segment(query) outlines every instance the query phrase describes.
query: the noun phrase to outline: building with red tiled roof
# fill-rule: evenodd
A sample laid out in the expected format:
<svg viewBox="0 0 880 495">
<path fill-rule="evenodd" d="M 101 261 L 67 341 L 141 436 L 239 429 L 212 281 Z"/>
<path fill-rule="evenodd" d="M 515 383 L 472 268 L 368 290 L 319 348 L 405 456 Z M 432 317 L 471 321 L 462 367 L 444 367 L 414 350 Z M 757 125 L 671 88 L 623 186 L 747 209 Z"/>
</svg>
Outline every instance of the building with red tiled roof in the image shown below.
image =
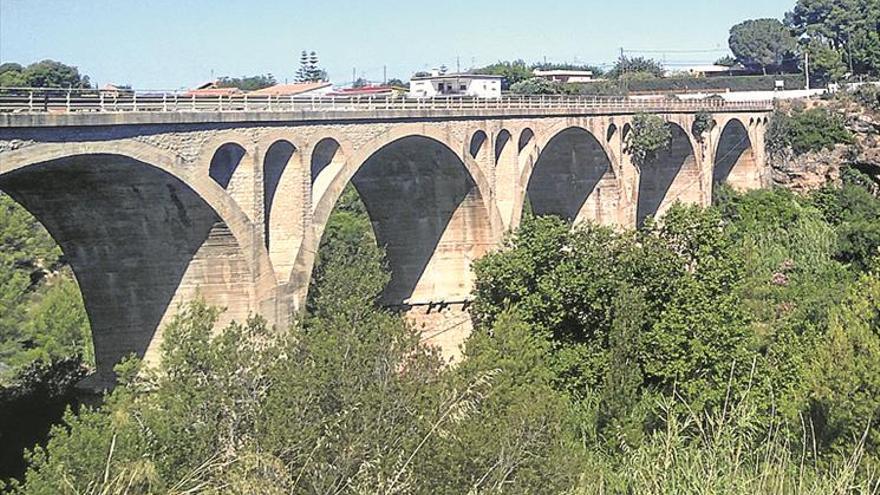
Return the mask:
<svg viewBox="0 0 880 495">
<path fill-rule="evenodd" d="M 329 82 L 309 82 L 303 83 L 279 84 L 250 92 L 249 95 L 292 96 L 322 96 L 332 92 L 332 84 Z"/>
</svg>

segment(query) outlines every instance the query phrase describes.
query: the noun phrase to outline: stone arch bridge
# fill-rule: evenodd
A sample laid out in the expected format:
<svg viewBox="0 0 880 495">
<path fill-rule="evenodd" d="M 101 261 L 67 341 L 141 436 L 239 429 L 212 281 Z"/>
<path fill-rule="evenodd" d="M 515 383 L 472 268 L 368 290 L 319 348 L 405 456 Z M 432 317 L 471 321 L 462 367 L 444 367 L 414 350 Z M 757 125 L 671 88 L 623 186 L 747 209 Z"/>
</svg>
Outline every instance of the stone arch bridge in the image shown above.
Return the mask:
<svg viewBox="0 0 880 495">
<path fill-rule="evenodd" d="M 668 103 L 641 106 L 575 102 L 536 105 L 519 102 L 464 108 L 431 106 L 378 109 L 375 105 L 322 108 L 255 110 L 24 112 L 0 114 L 0 187 L 39 219 L 62 248 L 77 277 L 93 330 L 99 384 L 112 383 L 111 366 L 127 353 L 155 356 L 163 327 L 181 303 L 199 294 L 210 303 L 228 308 L 221 323 L 256 312 L 283 326 L 303 306 L 315 257 L 328 216 L 346 185 L 353 184 L 367 207 L 378 241 L 386 247 L 393 278 L 384 294 L 385 303 L 410 308 L 410 316 L 423 325 L 425 338 L 451 352 L 469 331 L 465 309 L 472 286 L 471 262 L 498 245 L 504 233 L 518 226 L 526 200 L 536 214 L 556 214 L 575 222 L 589 221 L 632 228 L 649 216 L 662 214 L 674 201 L 709 204 L 714 185 L 725 181 L 740 189 L 758 188 L 768 181 L 763 143 L 770 104 Z M 658 113 L 670 124 L 674 138 L 669 149 L 641 167 L 634 165 L 624 144 L 636 112 Z M 708 110 L 715 122 L 711 130 L 699 136 L 693 132 L 696 113 Z"/>
</svg>

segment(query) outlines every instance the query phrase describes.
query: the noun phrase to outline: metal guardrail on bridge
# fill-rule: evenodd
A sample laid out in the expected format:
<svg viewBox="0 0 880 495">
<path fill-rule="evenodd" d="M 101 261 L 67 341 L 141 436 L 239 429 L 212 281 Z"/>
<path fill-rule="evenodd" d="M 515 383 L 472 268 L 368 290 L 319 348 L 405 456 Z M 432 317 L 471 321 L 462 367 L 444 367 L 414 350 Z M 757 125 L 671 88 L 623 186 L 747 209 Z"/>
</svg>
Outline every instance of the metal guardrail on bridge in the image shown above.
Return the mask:
<svg viewBox="0 0 880 495">
<path fill-rule="evenodd" d="M 710 111 L 766 111 L 773 108 L 772 101 L 753 101 L 731 102 L 716 98 L 682 100 L 675 98 L 624 98 L 544 95 L 540 96 L 526 96 L 510 95 L 497 98 L 455 97 L 440 97 L 426 98 L 359 96 L 333 97 L 323 96 L 305 97 L 238 94 L 232 95 L 200 95 L 184 91 L 105 91 L 92 89 L 0 88 L 0 112 L 13 113 L 142 112 L 250 112 L 333 111 L 455 110 L 549 110 L 591 113 L 623 112 Z"/>
</svg>

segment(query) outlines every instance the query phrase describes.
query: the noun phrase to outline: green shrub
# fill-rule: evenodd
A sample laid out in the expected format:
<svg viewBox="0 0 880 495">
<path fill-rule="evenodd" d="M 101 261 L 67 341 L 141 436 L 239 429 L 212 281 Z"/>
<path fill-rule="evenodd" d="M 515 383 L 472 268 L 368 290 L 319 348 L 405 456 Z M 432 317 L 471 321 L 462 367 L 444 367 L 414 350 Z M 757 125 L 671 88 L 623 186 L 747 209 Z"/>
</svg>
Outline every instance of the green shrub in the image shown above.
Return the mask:
<svg viewBox="0 0 880 495">
<path fill-rule="evenodd" d="M 698 141 L 703 141 L 705 134 L 713 129 L 715 125 L 714 117 L 709 112 L 701 111 L 695 115 L 695 119 L 692 128 L 692 132 Z"/>
<path fill-rule="evenodd" d="M 632 156 L 634 163 L 640 166 L 644 165 L 659 153 L 670 145 L 672 139 L 672 135 L 669 125 L 659 115 L 639 114 L 634 117 L 631 130 L 625 138 L 625 151 Z"/>
<path fill-rule="evenodd" d="M 792 150 L 796 155 L 828 149 L 832 149 L 836 144 L 851 144 L 854 139 L 851 133 L 846 127 L 842 117 L 824 108 L 813 108 L 808 110 L 794 109 L 790 111 L 776 111 L 771 118 L 765 140 L 766 146 L 771 153 L 778 153 L 787 149 Z"/>
<path fill-rule="evenodd" d="M 876 84 L 864 84 L 857 89 L 853 94 L 854 99 L 860 104 L 867 108 L 876 112 L 880 112 L 880 85 Z"/>
</svg>

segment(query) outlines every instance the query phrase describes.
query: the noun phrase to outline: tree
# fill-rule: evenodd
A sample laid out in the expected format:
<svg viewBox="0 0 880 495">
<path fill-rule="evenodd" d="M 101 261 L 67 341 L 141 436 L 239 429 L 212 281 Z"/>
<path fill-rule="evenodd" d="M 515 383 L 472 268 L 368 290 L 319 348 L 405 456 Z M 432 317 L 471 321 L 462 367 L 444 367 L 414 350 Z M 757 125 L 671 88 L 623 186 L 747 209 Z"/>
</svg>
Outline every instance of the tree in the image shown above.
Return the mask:
<svg viewBox="0 0 880 495">
<path fill-rule="evenodd" d="M 665 70 L 660 62 L 649 58 L 639 57 L 632 57 L 621 56 L 615 64 L 612 70 L 608 72 L 608 77 L 616 79 L 661 77 L 665 74 Z"/>
<path fill-rule="evenodd" d="M 837 81 L 843 79 L 847 71 L 847 65 L 840 51 L 835 50 L 828 42 L 815 38 L 808 41 L 804 49 L 809 55 L 809 62 L 810 76 L 817 78 L 823 81 Z"/>
<path fill-rule="evenodd" d="M 848 292 L 846 300 L 832 310 L 828 332 L 819 344 L 809 364 L 805 382 L 811 417 L 818 433 L 818 439 L 826 447 L 844 447 L 864 434 L 869 451 L 880 452 L 880 331 L 880 278 L 875 274 L 864 274 Z"/>
<path fill-rule="evenodd" d="M 300 66 L 296 72 L 296 82 L 306 82 L 309 77 L 308 69 L 309 65 L 309 60 L 307 50 L 302 50 L 300 58 Z"/>
<path fill-rule="evenodd" d="M 0 67 L 0 87 L 22 87 L 27 86 L 27 80 L 23 73 L 24 69 L 20 64 L 14 63 L 3 63 Z"/>
<path fill-rule="evenodd" d="M 797 44 L 795 39 L 781 22 L 775 19 L 758 19 L 745 21 L 732 27 L 730 31 L 729 45 L 731 50 L 739 62 L 746 66 L 760 67 L 765 75 L 769 66 L 779 67 L 796 52 Z"/>
<path fill-rule="evenodd" d="M 529 79 L 533 77 L 533 72 L 523 60 L 517 60 L 513 61 L 500 61 L 494 64 L 472 70 L 476 74 L 481 74 L 498 75 L 503 77 L 502 82 L 502 89 L 507 90 L 513 85 L 521 81 Z"/>
<path fill-rule="evenodd" d="M 362 77 L 360 77 L 355 80 L 352 85 L 353 88 L 363 88 L 369 86 L 369 81 Z"/>
<path fill-rule="evenodd" d="M 510 86 L 510 90 L 512 93 L 525 95 L 542 95 L 559 94 L 563 92 L 562 84 L 550 81 L 550 80 L 542 78 L 532 78 L 520 81 Z"/>
<path fill-rule="evenodd" d="M 232 87 L 247 91 L 251 91 L 261 89 L 275 85 L 276 81 L 272 74 L 264 74 L 266 75 L 248 76 L 243 76 L 239 78 L 223 77 L 219 78 L 217 82 L 217 87 Z"/>
<path fill-rule="evenodd" d="M 327 80 L 327 72 L 318 66 L 319 60 L 315 51 L 308 52 L 303 50 L 300 57 L 300 66 L 296 73 L 296 82 L 321 82 Z"/>
<path fill-rule="evenodd" d="M 793 10 L 786 15 L 786 23 L 797 36 L 823 43 L 838 52 L 853 73 L 880 73 L 880 16 L 880 5 L 874 0 L 798 0 Z"/>
<path fill-rule="evenodd" d="M 730 55 L 726 55 L 715 61 L 715 65 L 725 66 L 726 67 L 733 67 L 737 62 L 735 58 Z"/>
<path fill-rule="evenodd" d="M 18 63 L 5 63 L 0 66 L 0 86 L 23 86 L 45 88 L 87 88 L 91 86 L 88 76 L 80 74 L 77 67 L 71 66 L 52 60 L 44 60 L 31 64 L 24 68 Z"/>
</svg>

